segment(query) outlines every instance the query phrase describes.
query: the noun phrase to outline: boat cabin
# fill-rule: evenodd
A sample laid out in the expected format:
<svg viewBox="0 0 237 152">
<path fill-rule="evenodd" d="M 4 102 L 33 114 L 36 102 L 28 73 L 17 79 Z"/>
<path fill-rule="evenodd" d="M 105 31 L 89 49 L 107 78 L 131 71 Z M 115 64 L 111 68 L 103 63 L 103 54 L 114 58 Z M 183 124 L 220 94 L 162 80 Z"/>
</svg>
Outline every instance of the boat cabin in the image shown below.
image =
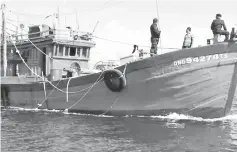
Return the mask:
<svg viewBox="0 0 237 152">
<path fill-rule="evenodd" d="M 38 25 L 29 27 L 29 31 L 27 35 L 12 36 L 10 41 L 8 41 L 7 48 L 7 76 L 20 76 L 33 77 L 37 75 L 48 77 L 49 79 L 54 80 L 60 79 L 66 77 L 68 72 L 73 70 L 76 71 L 77 75 L 83 74 L 83 70 L 84 71 L 88 70 L 88 63 L 90 59 L 90 54 L 91 48 L 95 46 L 95 42 L 92 41 L 91 34 L 71 30 L 70 28 L 60 29 L 52 29 L 46 25 Z M 20 57 L 16 51 L 16 48 L 20 51 Z M 24 59 L 25 63 L 22 61 L 21 57 Z"/>
</svg>

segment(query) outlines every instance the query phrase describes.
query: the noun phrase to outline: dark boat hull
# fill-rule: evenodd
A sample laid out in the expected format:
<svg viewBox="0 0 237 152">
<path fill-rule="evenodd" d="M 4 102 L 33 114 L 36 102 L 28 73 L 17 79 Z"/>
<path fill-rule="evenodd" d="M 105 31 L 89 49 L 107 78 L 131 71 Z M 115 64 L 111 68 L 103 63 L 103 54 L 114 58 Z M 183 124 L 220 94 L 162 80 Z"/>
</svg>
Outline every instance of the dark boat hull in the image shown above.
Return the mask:
<svg viewBox="0 0 237 152">
<path fill-rule="evenodd" d="M 215 118 L 225 116 L 230 110 L 226 109 L 227 101 L 232 105 L 231 95 L 235 94 L 236 81 L 237 43 L 226 43 L 216 45 L 179 51 L 165 54 L 133 62 L 117 68 L 122 72 L 125 71 L 126 85 L 120 92 L 113 92 L 106 86 L 103 80 L 94 85 L 90 90 L 88 90 L 95 82 L 101 73 L 75 78 L 53 82 L 54 85 L 66 92 L 68 91 L 73 93 L 65 93 L 53 88 L 50 84 L 46 83 L 44 90 L 43 83 L 15 84 L 3 83 L 1 87 L 8 91 L 9 106 L 13 106 L 27 108 L 34 108 L 66 110 L 70 112 L 116 115 L 166 115 L 175 112 L 181 114 L 187 114 L 193 116 L 207 118 Z M 190 57 L 194 57 L 191 62 Z"/>
</svg>

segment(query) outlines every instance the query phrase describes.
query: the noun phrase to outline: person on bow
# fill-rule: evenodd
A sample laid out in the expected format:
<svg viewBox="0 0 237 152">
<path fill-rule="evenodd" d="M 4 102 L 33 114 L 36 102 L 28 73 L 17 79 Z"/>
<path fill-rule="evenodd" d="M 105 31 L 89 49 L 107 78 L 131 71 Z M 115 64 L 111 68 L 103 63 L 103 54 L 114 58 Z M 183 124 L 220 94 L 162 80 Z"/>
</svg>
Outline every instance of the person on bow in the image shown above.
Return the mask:
<svg viewBox="0 0 237 152">
<path fill-rule="evenodd" d="M 229 32 L 227 30 L 224 20 L 221 19 L 222 15 L 220 14 L 216 14 L 216 19 L 212 21 L 211 28 L 212 31 L 214 35 L 219 34 L 221 35 L 225 35 L 225 40 L 226 42 L 229 38 Z M 225 30 L 222 30 L 222 26 L 223 28 Z"/>
<path fill-rule="evenodd" d="M 186 35 L 185 35 L 182 48 L 184 49 L 187 48 L 191 48 L 193 46 L 194 38 L 193 34 L 191 32 L 191 27 L 187 27 L 186 31 Z"/>
<path fill-rule="evenodd" d="M 157 25 L 158 21 L 158 19 L 156 18 L 153 19 L 153 23 L 150 27 L 151 37 L 151 47 L 150 52 L 152 57 L 154 54 L 157 54 L 157 48 L 159 41 L 161 31 L 159 29 Z"/>
</svg>

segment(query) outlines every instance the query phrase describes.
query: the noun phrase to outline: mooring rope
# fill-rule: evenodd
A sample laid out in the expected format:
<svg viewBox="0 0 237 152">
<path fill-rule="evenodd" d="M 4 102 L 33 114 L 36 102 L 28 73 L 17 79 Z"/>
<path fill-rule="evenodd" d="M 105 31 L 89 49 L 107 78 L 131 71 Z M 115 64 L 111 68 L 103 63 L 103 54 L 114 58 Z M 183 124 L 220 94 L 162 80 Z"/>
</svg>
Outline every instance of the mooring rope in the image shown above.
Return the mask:
<svg viewBox="0 0 237 152">
<path fill-rule="evenodd" d="M 119 78 L 121 78 L 123 75 L 125 78 L 125 74 L 128 63 L 126 63 L 122 74 Z"/>
<path fill-rule="evenodd" d="M 44 90 L 45 100 L 47 95 L 46 93 L 48 92 L 46 92 L 45 79 L 43 76 L 43 72 L 42 74 L 42 79 L 43 77 L 42 81 Z"/>
<path fill-rule="evenodd" d="M 110 111 L 117 101 L 118 101 L 119 97 L 117 97 L 111 106 L 103 113 L 98 116 L 103 115 L 104 115 L 108 112 Z"/>
<path fill-rule="evenodd" d="M 51 91 L 47 96 L 45 99 L 46 100 L 44 100 L 40 103 L 39 103 L 37 108 L 41 107 L 43 104 L 54 91 L 55 89 L 54 87 L 52 91 L 51 89 Z M 62 80 L 58 81 L 59 82 L 55 85 L 57 86 L 61 81 Z"/>
<path fill-rule="evenodd" d="M 71 106 L 70 107 L 66 109 L 65 108 L 65 112 L 69 112 L 67 111 L 70 109 L 80 102 L 90 91 L 97 83 L 98 82 L 104 79 L 102 78 L 101 80 L 100 78 L 104 72 L 104 70 L 97 79 L 94 84 L 91 85 L 91 86 L 85 94 L 76 102 Z M 100 79 L 100 80 L 99 81 L 99 79 Z"/>
<path fill-rule="evenodd" d="M 66 102 L 68 102 L 68 95 L 69 83 L 71 79 L 71 77 L 69 77 L 69 81 L 68 79 L 66 90 L 67 90 L 66 93 L 67 91 L 66 96 Z"/>
<path fill-rule="evenodd" d="M 74 104 L 67 109 L 65 109 L 65 111 L 69 111 L 67 110 L 70 109 L 82 100 L 89 92 L 99 81 L 98 81 L 104 72 L 104 70 L 93 84 L 92 86 L 88 87 L 89 88 L 87 92 L 83 95 L 81 99 L 80 99 Z M 21 59 L 29 70 L 36 75 L 41 78 L 42 78 L 42 77 L 38 75 L 33 71 L 30 69 L 28 65 L 27 65 L 17 49 L 17 48 L 15 49 L 18 51 L 16 51 L 19 55 Z M 68 89 L 66 92 L 58 88 L 50 82 L 47 80 L 45 81 L 49 82 L 55 89 L 60 90 L 68 95 L 69 91 L 68 93 Z M 40 104 L 38 104 L 38 107 L 42 106 L 42 105 L 46 100 L 46 99 Z M 104 79 L 102 77 L 102 79 L 100 81 Z M 68 96 L 67 97 L 68 99 Z"/>
<path fill-rule="evenodd" d="M 104 72 L 105 71 L 101 72 L 100 76 L 99 77 L 94 83 L 93 85 L 89 87 L 89 91 L 90 90 L 92 86 L 96 84 L 100 81 L 102 81 L 98 79 L 102 76 L 102 75 Z M 70 77 L 67 83 L 67 89 L 66 87 L 67 91 L 68 92 L 69 87 L 69 83 L 71 79 Z M 66 93 L 66 102 L 68 102 L 68 93 Z"/>
</svg>

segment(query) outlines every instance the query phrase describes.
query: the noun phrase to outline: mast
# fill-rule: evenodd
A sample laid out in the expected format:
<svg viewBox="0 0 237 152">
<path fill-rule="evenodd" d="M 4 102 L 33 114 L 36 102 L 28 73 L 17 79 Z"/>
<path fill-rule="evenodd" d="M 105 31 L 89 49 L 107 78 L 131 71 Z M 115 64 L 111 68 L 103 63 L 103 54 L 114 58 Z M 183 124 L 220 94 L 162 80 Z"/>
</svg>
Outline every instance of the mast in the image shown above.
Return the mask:
<svg viewBox="0 0 237 152">
<path fill-rule="evenodd" d="M 78 18 L 77 9 L 75 9 L 76 17 L 77 28 L 79 31 L 79 25 Z"/>
<path fill-rule="evenodd" d="M 17 13 L 17 20 L 16 33 L 16 42 L 18 42 L 18 32 L 19 20 L 19 15 Z"/>
<path fill-rule="evenodd" d="M 3 65 L 4 73 L 4 77 L 6 77 L 7 67 L 7 50 L 6 35 L 6 29 L 5 14 L 5 4 L 3 4 L 1 5 L 2 13 L 2 44 L 3 52 L 2 50 L 3 56 Z"/>
<path fill-rule="evenodd" d="M 99 22 L 98 20 L 92 32 L 92 34 L 93 34 Z"/>
<path fill-rule="evenodd" d="M 156 0 L 156 7 L 157 13 L 158 23 L 158 27 L 161 32 L 160 24 L 159 23 L 160 21 L 158 7 L 158 0 Z M 160 35 L 160 43 L 161 53 L 161 55 L 163 51 L 162 50 L 162 44 L 161 39 L 162 37 Z"/>
<path fill-rule="evenodd" d="M 18 32 L 19 20 L 19 15 L 17 13 L 17 20 L 16 33 L 16 42 L 18 42 Z"/>
<path fill-rule="evenodd" d="M 57 8 L 57 12 L 58 24 L 58 28 L 60 28 L 60 20 L 59 9 L 59 5 Z"/>
</svg>

